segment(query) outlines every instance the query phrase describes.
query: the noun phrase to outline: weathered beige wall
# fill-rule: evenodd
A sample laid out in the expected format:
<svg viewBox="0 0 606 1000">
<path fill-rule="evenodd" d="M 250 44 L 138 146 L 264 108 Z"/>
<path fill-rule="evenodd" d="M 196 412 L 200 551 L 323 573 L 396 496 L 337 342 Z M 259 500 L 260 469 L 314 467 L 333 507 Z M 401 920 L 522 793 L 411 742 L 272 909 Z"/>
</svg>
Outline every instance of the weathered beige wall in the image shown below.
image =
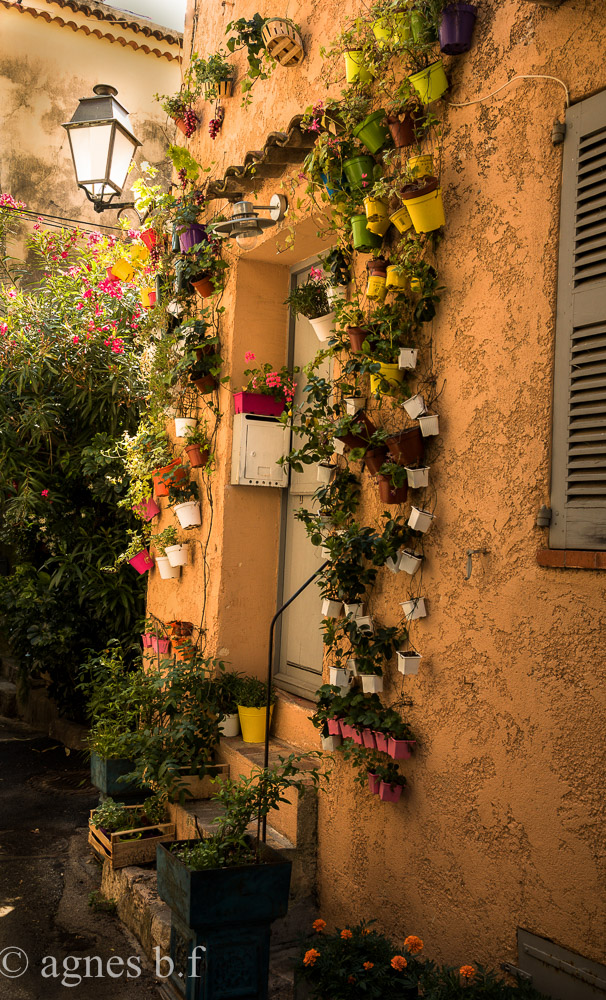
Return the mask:
<svg viewBox="0 0 606 1000">
<path fill-rule="evenodd" d="M 412 638 L 424 656 L 418 678 L 402 678 L 391 665 L 385 700 L 414 699 L 410 713 L 420 750 L 406 769 L 411 791 L 399 805 L 383 804 L 353 786 L 350 768 L 337 762 L 328 795 L 321 798 L 319 833 L 320 908 L 325 919 L 343 923 L 369 915 L 395 933 L 419 933 L 432 957 L 449 961 L 515 962 L 517 925 L 546 936 L 597 960 L 605 961 L 603 817 L 604 757 L 603 639 L 604 577 L 595 572 L 540 569 L 534 554 L 547 537 L 534 526 L 536 511 L 549 497 L 552 375 L 561 152 L 550 145 L 551 123 L 563 110 L 563 90 L 550 82 L 519 82 L 485 104 L 446 112 L 443 182 L 447 223 L 437 262 L 446 290 L 430 333 L 440 396 L 441 435 L 432 455 L 432 478 L 437 491 L 437 521 L 428 537 L 422 585 L 430 616 L 416 628 Z M 606 87 L 602 31 L 603 0 L 587 0 L 551 10 L 523 0 L 489 1 L 481 5 L 472 52 L 456 60 L 447 58 L 452 100 L 464 101 L 491 92 L 516 73 L 548 73 L 568 81 L 574 101 Z M 243 637 L 251 663 L 262 665 L 265 652 L 262 628 L 240 635 L 247 608 L 269 615 L 273 601 L 269 553 L 278 501 L 249 489 L 236 498 L 228 486 L 229 469 L 220 468 L 215 483 L 214 559 L 210 590 L 211 634 L 243 670 Z M 227 101 L 224 129 L 213 145 L 203 125 L 189 147 L 202 162 L 241 163 L 246 150 L 260 148 L 268 131 L 285 127 L 292 115 L 322 96 L 319 49 L 358 5 L 328 2 L 286 9 L 302 24 L 308 56 L 299 70 L 277 70 L 270 81 L 256 84 L 252 108 L 241 111 L 237 97 Z M 248 263 L 230 273 L 223 330 L 228 367 L 250 343 L 236 321 L 242 307 L 255 314 L 264 285 L 251 278 Z M 375 613 L 388 624 L 396 620 L 406 584 L 384 571 L 372 602 Z M 200 8 L 196 47 L 204 54 L 219 46 L 226 17 L 219 2 Z M 317 745 L 292 698 L 279 706 L 279 733 L 301 745 Z M 381 511 L 365 474 L 363 515 L 370 523 Z M 307 241 L 277 260 L 285 268 L 313 253 Z M 466 549 L 482 547 L 490 554 L 475 558 L 472 577 L 465 582 Z M 221 459 L 230 456 L 228 415 L 223 422 Z M 268 591 L 260 600 L 255 544 Z M 237 15 L 253 15 L 257 0 L 243 0 Z M 273 244 L 252 257 L 272 261 Z M 271 181 L 260 187 L 261 202 L 277 185 Z M 270 343 L 258 329 L 258 357 Z M 182 595 L 185 608 L 194 603 L 195 591 Z M 271 350 L 281 354 L 272 331 Z"/>
</svg>

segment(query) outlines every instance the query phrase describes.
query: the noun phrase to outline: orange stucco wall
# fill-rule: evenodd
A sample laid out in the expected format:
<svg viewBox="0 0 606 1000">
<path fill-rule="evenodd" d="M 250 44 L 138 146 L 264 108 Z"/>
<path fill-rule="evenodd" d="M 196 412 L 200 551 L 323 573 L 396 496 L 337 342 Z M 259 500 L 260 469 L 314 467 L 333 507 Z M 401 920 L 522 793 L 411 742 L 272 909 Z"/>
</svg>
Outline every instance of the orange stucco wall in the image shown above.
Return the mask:
<svg viewBox="0 0 606 1000">
<path fill-rule="evenodd" d="M 516 927 L 525 927 L 597 960 L 605 961 L 603 816 L 604 758 L 603 638 L 604 576 L 596 572 L 541 570 L 534 555 L 547 538 L 534 524 L 538 507 L 549 500 L 552 380 L 561 151 L 550 144 L 551 123 L 564 112 L 563 89 L 545 81 L 518 81 L 494 99 L 464 109 L 446 108 L 442 176 L 447 223 L 437 262 L 446 290 L 427 338 L 439 387 L 440 438 L 432 453 L 432 479 L 437 492 L 437 520 L 426 541 L 422 587 L 430 611 L 412 635 L 424 658 L 418 677 L 403 678 L 390 666 L 384 701 L 411 698 L 410 716 L 420 748 L 406 769 L 411 789 L 400 805 L 382 804 L 354 786 L 349 766 L 336 762 L 328 794 L 321 797 L 318 840 L 320 910 L 325 918 L 341 923 L 372 915 L 388 930 L 420 934 L 431 956 L 448 961 L 516 961 Z M 278 491 L 229 486 L 230 398 L 223 388 L 218 470 L 213 483 L 214 510 L 206 620 L 212 645 L 240 669 L 263 673 L 267 623 L 276 605 Z M 523 0 L 485 0 L 480 9 L 471 53 L 445 62 L 452 83 L 449 101 L 462 102 L 491 92 L 516 73 L 551 74 L 567 81 L 574 102 L 606 87 L 601 0 L 586 0 L 551 9 Z M 285 7 L 303 28 L 307 58 L 299 69 L 282 69 L 255 86 L 252 107 L 242 110 L 237 96 L 225 101 L 225 124 L 214 144 L 206 134 L 211 105 L 200 105 L 205 120 L 189 145 L 193 155 L 219 173 L 262 145 L 268 132 L 285 128 L 292 115 L 322 96 L 320 49 L 358 5 L 331 1 Z M 290 266 L 317 250 L 308 227 L 293 251 L 277 256 L 274 236 L 230 271 L 222 327 L 227 369 L 241 374 L 244 349 L 280 364 L 286 356 L 286 320 L 281 303 Z M 162 617 L 200 618 L 200 584 L 195 565 L 186 569 L 182 585 L 151 583 L 151 608 Z M 199 6 L 195 47 L 204 55 L 219 47 L 229 13 L 216 1 Z M 372 609 L 387 625 L 395 622 L 408 588 L 385 569 L 373 596 Z M 278 711 L 279 734 L 302 746 L 318 745 L 300 706 L 286 702 Z M 381 509 L 365 473 L 363 517 L 371 524 Z M 278 13 L 267 2 L 241 0 L 237 16 Z M 466 549 L 487 548 L 488 555 L 475 557 L 471 579 L 465 581 Z M 261 204 L 280 183 L 259 184 Z"/>
</svg>

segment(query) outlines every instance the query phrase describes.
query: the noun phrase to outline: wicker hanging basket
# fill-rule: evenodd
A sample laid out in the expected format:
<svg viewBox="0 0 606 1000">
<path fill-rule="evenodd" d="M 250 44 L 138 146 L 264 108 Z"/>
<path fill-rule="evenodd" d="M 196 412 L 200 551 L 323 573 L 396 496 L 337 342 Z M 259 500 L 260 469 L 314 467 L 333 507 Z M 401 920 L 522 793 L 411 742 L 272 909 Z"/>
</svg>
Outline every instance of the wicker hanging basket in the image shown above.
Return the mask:
<svg viewBox="0 0 606 1000">
<path fill-rule="evenodd" d="M 266 21 L 262 30 L 262 37 L 268 53 L 282 65 L 288 67 L 298 66 L 304 58 L 304 51 L 300 35 L 291 23 L 278 17 Z"/>
</svg>

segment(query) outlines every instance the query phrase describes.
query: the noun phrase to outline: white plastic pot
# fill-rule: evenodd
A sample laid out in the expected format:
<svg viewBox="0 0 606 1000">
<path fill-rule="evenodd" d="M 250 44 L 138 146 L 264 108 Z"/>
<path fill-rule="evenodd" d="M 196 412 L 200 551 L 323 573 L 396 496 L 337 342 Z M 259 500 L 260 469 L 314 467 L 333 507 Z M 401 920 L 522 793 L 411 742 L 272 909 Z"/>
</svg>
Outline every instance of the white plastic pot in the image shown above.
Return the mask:
<svg viewBox="0 0 606 1000">
<path fill-rule="evenodd" d="M 385 565 L 389 568 L 391 572 L 395 574 L 399 571 L 399 563 L 400 559 L 399 554 L 395 559 L 390 557 L 386 560 Z"/>
<path fill-rule="evenodd" d="M 317 466 L 317 481 L 321 483 L 330 483 L 335 467 L 334 465 L 319 463 Z"/>
<path fill-rule="evenodd" d="M 359 630 L 369 633 L 374 633 L 374 628 L 372 618 L 369 616 L 360 616 L 355 619 L 355 622 Z"/>
<path fill-rule="evenodd" d="M 320 342 L 325 342 L 330 338 L 332 331 L 334 320 L 334 310 L 323 316 L 313 319 L 308 319 L 313 328 Z"/>
<path fill-rule="evenodd" d="M 343 397 L 345 404 L 347 414 L 352 416 L 364 408 L 366 401 L 365 397 L 353 396 Z"/>
<path fill-rule="evenodd" d="M 364 693 L 379 693 L 383 691 L 383 677 L 379 675 L 369 675 L 361 674 L 362 688 Z"/>
<path fill-rule="evenodd" d="M 354 617 L 352 618 L 358 619 L 362 616 L 364 607 L 363 603 L 344 603 L 344 607 L 345 615 L 350 615 Z"/>
<path fill-rule="evenodd" d="M 330 560 L 331 558 L 331 553 L 327 546 L 321 546 L 320 551 L 321 558 L 324 560 Z"/>
<path fill-rule="evenodd" d="M 322 750 L 328 752 L 336 750 L 341 744 L 342 740 L 340 736 L 335 735 L 331 735 L 327 737 L 321 737 L 321 742 Z"/>
<path fill-rule="evenodd" d="M 350 677 L 347 670 L 343 668 L 331 667 L 329 669 L 329 682 L 331 685 L 342 686 L 350 684 Z"/>
<path fill-rule="evenodd" d="M 160 575 L 161 579 L 179 579 L 181 571 L 179 566 L 175 567 L 171 566 L 169 560 L 166 556 L 156 556 L 156 562 Z"/>
<path fill-rule="evenodd" d="M 424 398 L 422 394 L 415 394 L 402 404 L 404 409 L 411 418 L 414 419 L 425 413 L 426 408 Z"/>
<path fill-rule="evenodd" d="M 427 612 L 425 604 L 425 600 L 422 596 L 408 601 L 401 602 L 401 606 L 404 612 L 405 617 L 407 621 L 413 621 L 427 616 Z"/>
<path fill-rule="evenodd" d="M 345 453 L 345 446 L 344 442 L 334 436 L 333 441 L 334 452 L 338 455 L 343 456 Z"/>
<path fill-rule="evenodd" d="M 342 612 L 342 602 L 328 599 L 323 599 L 321 609 L 322 616 L 326 618 L 336 618 L 340 616 Z"/>
<path fill-rule="evenodd" d="M 197 422 L 195 418 L 175 418 L 175 436 L 178 438 L 182 438 L 186 436 L 187 429 L 195 427 Z"/>
<path fill-rule="evenodd" d="M 185 503 L 174 506 L 174 511 L 182 528 L 189 528 L 201 525 L 201 513 L 199 501 L 190 501 Z"/>
<path fill-rule="evenodd" d="M 346 665 L 348 669 L 351 673 L 352 677 L 357 677 L 359 674 L 358 668 L 359 660 L 356 658 L 351 658 L 346 661 Z"/>
<path fill-rule="evenodd" d="M 421 432 L 423 436 L 431 436 L 439 434 L 439 418 L 438 414 L 428 413 L 424 415 L 421 415 L 418 419 Z"/>
<path fill-rule="evenodd" d="M 417 364 L 418 354 L 418 350 L 414 348 L 401 348 L 399 354 L 399 369 L 415 369 Z"/>
<path fill-rule="evenodd" d="M 182 543 L 175 545 L 166 547 L 165 552 L 171 566 L 174 567 L 185 565 L 188 563 L 188 559 L 189 551 L 188 552 L 189 543 Z"/>
<path fill-rule="evenodd" d="M 406 467 L 408 486 L 411 488 L 418 488 L 427 487 L 429 483 L 429 467 L 414 468 Z"/>
<path fill-rule="evenodd" d="M 410 517 L 407 523 L 410 528 L 424 533 L 428 531 L 435 517 L 432 513 L 419 509 L 412 505 Z"/>
<path fill-rule="evenodd" d="M 397 651 L 398 670 L 405 675 L 417 675 L 421 659 L 421 655 L 410 651 L 407 652 Z"/>
<path fill-rule="evenodd" d="M 229 738 L 237 736 L 240 730 L 239 716 L 237 712 L 235 714 L 231 714 L 226 716 L 219 725 L 219 730 L 222 735 Z"/>
<path fill-rule="evenodd" d="M 411 575 L 414 575 L 421 565 L 423 559 L 422 555 L 413 552 L 405 549 L 402 553 L 399 560 L 398 569 Z"/>
<path fill-rule="evenodd" d="M 348 285 L 341 285 L 329 286 L 326 287 L 326 294 L 330 306 L 333 306 L 336 301 L 344 300 L 347 296 Z"/>
</svg>

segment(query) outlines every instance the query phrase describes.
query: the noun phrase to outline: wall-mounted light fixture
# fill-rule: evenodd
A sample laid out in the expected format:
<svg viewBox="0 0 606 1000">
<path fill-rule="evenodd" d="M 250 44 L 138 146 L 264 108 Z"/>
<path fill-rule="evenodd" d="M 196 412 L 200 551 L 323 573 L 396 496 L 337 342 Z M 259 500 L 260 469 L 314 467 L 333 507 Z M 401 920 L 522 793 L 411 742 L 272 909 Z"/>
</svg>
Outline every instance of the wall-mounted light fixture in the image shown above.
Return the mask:
<svg viewBox="0 0 606 1000">
<path fill-rule="evenodd" d="M 241 201 L 234 204 L 231 219 L 213 225 L 213 231 L 218 235 L 225 238 L 235 238 L 238 245 L 245 250 L 253 249 L 264 230 L 271 227 L 284 218 L 288 205 L 286 197 L 279 194 L 273 194 L 269 206 L 257 206 L 248 201 Z M 258 216 L 258 211 L 268 211 L 270 218 L 262 218 Z"/>
</svg>

